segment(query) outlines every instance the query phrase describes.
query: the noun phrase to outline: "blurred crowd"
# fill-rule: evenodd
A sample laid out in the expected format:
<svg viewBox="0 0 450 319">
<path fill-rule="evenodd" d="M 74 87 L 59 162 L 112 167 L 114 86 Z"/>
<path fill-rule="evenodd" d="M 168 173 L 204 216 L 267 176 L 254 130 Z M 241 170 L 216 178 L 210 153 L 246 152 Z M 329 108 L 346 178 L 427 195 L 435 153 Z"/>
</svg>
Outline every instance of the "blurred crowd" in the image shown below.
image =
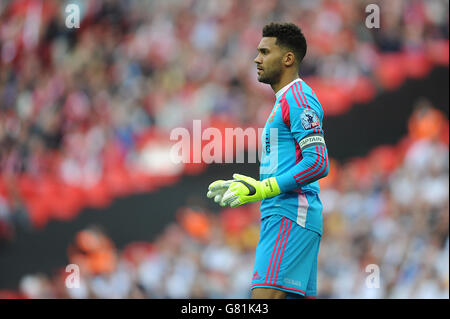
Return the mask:
<svg viewBox="0 0 450 319">
<path fill-rule="evenodd" d="M 435 65 L 448 65 L 448 0 L 425 1 L 421 0 L 375 1 L 380 7 L 380 29 L 366 28 L 366 1 L 220 0 L 154 0 L 88 0 L 65 1 L 53 0 L 16 0 L 0 2 L 0 215 L 13 215 L 15 223 L 21 227 L 43 227 L 49 218 L 71 218 L 85 205 L 104 205 L 110 199 L 127 191 L 147 190 L 155 185 L 145 179 L 149 175 L 164 172 L 168 175 L 180 174 L 180 167 L 167 165 L 167 148 L 145 147 L 142 138 L 156 135 L 167 141 L 169 129 L 180 127 L 191 128 L 193 120 L 203 120 L 206 126 L 212 118 L 226 118 L 232 126 L 263 125 L 273 101 L 271 89 L 257 82 L 253 61 L 263 26 L 270 21 L 292 21 L 302 28 L 308 40 L 308 52 L 300 73 L 316 89 L 327 116 L 343 112 L 354 103 L 369 100 L 378 90 L 393 88 L 408 77 L 423 76 Z M 77 5 L 81 14 L 80 29 L 66 28 L 66 7 L 68 3 Z M 3 225 L 0 230 L 3 237 L 12 237 L 14 230 Z"/>
<path fill-rule="evenodd" d="M 320 253 L 319 275 L 320 291 L 321 295 L 338 298 L 449 298 L 449 164 L 448 121 L 442 113 L 431 108 L 427 101 L 420 101 L 409 121 L 410 134 L 395 147 L 382 146 L 373 150 L 367 158 L 354 160 L 341 167 L 337 167 L 338 172 L 330 186 L 321 191 L 321 199 L 324 205 L 325 222 L 323 243 Z"/>
<path fill-rule="evenodd" d="M 324 223 L 324 230 L 319 251 L 318 274 L 318 298 L 449 298 L 449 162 L 448 119 L 425 100 L 419 102 L 409 122 L 409 135 L 394 146 L 379 146 L 364 158 L 357 158 L 343 164 L 331 162 L 330 175 L 320 181 Z M 73 272 L 62 269 L 51 276 L 30 273 L 21 280 L 18 292 L 9 292 L 9 296 L 29 298 L 248 298 L 256 246 L 259 239 L 259 204 L 251 204 L 232 209 L 222 209 L 217 215 L 200 206 L 188 206 L 180 208 L 175 222 L 168 226 L 154 242 L 133 242 L 122 249 L 118 249 L 104 231 L 94 226 L 79 232 L 68 249 L 68 260 L 79 267 L 79 288 L 74 288 Z"/>
</svg>

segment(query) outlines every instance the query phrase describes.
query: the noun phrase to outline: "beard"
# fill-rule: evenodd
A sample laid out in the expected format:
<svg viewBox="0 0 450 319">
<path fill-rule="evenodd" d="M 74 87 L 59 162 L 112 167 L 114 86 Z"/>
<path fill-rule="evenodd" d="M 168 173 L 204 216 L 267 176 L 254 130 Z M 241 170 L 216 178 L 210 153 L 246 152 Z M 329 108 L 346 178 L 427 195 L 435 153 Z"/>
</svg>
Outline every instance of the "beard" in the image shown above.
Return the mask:
<svg viewBox="0 0 450 319">
<path fill-rule="evenodd" d="M 277 68 L 279 69 L 266 70 L 265 68 L 262 72 L 257 78 L 259 82 L 271 85 L 279 82 L 279 81 L 281 77 L 281 68 Z"/>
</svg>

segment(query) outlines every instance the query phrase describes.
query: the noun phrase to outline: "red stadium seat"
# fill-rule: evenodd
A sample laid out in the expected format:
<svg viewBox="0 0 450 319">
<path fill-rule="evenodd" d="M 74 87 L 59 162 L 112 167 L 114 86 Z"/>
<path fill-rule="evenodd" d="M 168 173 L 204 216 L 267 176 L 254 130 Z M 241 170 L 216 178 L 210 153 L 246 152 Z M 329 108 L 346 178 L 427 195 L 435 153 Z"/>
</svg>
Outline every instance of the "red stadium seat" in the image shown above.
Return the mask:
<svg viewBox="0 0 450 319">
<path fill-rule="evenodd" d="M 407 75 L 404 66 L 403 55 L 398 53 L 396 54 L 388 54 L 380 56 L 378 65 L 375 71 L 376 76 L 381 86 L 388 90 L 392 90 L 399 87 L 402 83 Z"/>
<path fill-rule="evenodd" d="M 376 92 L 376 91 L 375 87 L 373 83 L 370 79 L 366 77 L 360 76 L 357 80 L 356 84 L 354 86 L 351 90 L 351 93 L 350 93 L 352 100 L 353 103 L 365 103 L 370 101 L 375 96 Z"/>
<path fill-rule="evenodd" d="M 238 207 L 233 209 L 229 208 L 223 210 L 220 216 L 222 226 L 225 232 L 231 234 L 237 234 L 244 230 L 253 220 L 248 208 L 246 207 Z"/>
<path fill-rule="evenodd" d="M 406 52 L 403 58 L 403 62 L 405 66 L 406 73 L 409 77 L 414 78 L 421 78 L 425 76 L 430 71 L 432 66 L 429 60 L 425 54 L 421 52 Z"/>
<path fill-rule="evenodd" d="M 449 43 L 448 38 L 447 40 L 431 41 L 429 42 L 427 46 L 427 50 L 428 58 L 434 63 L 438 65 L 448 66 L 449 64 Z"/>
</svg>

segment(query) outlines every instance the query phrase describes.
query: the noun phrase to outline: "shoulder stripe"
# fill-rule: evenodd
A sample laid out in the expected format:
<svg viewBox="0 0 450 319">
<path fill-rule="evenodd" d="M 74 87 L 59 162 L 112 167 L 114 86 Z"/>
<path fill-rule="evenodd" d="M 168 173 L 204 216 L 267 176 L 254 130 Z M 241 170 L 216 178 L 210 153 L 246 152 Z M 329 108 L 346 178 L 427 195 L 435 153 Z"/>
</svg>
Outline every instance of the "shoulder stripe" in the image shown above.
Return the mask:
<svg viewBox="0 0 450 319">
<path fill-rule="evenodd" d="M 294 89 L 295 87 L 295 82 L 294 85 L 291 86 L 292 94 L 295 99 L 297 103 L 297 106 L 301 107 L 300 106 L 304 107 L 303 106 L 303 103 L 299 102 L 299 101 L 296 94 L 295 93 Z"/>
<path fill-rule="evenodd" d="M 302 86 L 301 82 L 302 81 L 298 82 L 300 86 L 300 91 L 302 94 L 305 101 L 309 108 L 309 103 L 306 98 L 306 96 L 303 90 L 303 86 Z M 317 96 L 316 96 L 314 91 L 311 88 L 311 93 L 317 100 Z M 320 129 L 317 129 L 317 132 L 322 133 L 323 133 L 323 132 L 322 128 L 318 128 Z M 315 130 L 314 128 L 314 132 L 316 132 L 316 128 Z M 319 104 L 320 106 L 320 103 Z"/>
<path fill-rule="evenodd" d="M 280 106 L 282 113 L 282 117 L 283 121 L 289 130 L 290 130 L 291 127 L 290 122 L 290 118 L 289 105 L 286 99 L 286 93 L 285 93 L 280 100 Z"/>
<path fill-rule="evenodd" d="M 304 99 L 307 104 L 309 104 L 303 91 L 303 88 L 301 83 L 299 83 L 300 87 L 300 92 L 301 92 Z"/>
<path fill-rule="evenodd" d="M 296 85 L 296 87 L 297 93 L 302 101 L 303 102 L 304 100 L 304 103 L 307 107 L 309 109 L 311 108 L 307 100 L 305 94 L 304 96 L 303 88 L 300 80 L 300 82 L 295 83 Z M 315 127 L 313 130 L 314 133 L 317 133 L 318 131 Z M 300 88 L 297 87 L 300 86 Z M 301 94 L 299 92 L 300 90 Z M 302 98 L 303 95 L 303 100 Z"/>
<path fill-rule="evenodd" d="M 299 92 L 298 83 L 300 82 L 297 82 L 293 85 L 295 85 L 295 89 L 302 103 L 302 105 L 304 108 L 308 108 L 309 109 L 310 107 L 305 98 L 302 99 L 302 97 L 300 93 Z M 300 90 L 301 92 L 301 89 Z"/>
</svg>

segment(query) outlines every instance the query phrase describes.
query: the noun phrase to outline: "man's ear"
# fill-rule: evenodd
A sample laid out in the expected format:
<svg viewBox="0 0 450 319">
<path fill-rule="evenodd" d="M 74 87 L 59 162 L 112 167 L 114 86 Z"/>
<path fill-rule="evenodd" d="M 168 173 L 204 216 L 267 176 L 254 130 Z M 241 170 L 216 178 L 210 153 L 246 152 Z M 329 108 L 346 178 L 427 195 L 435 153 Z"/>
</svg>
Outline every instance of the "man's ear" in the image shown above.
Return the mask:
<svg viewBox="0 0 450 319">
<path fill-rule="evenodd" d="M 295 56 L 292 52 L 288 51 L 290 52 L 286 52 L 283 58 L 283 62 L 286 67 L 289 67 L 295 64 Z"/>
</svg>

